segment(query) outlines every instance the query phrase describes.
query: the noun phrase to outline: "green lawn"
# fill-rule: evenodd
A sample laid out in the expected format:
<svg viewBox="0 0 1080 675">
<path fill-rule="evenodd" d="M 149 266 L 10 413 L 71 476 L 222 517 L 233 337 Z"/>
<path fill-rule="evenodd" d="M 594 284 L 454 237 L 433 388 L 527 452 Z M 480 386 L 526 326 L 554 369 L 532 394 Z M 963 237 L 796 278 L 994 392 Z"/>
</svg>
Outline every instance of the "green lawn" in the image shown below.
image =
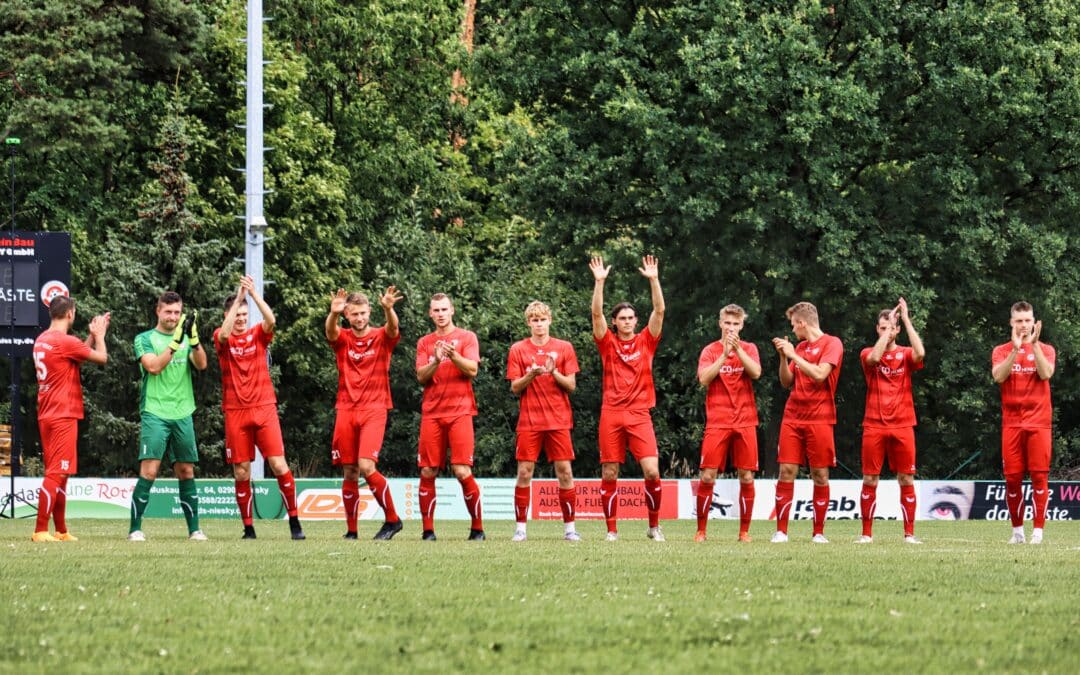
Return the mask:
<svg viewBox="0 0 1080 675">
<path fill-rule="evenodd" d="M 147 520 L 145 544 L 126 542 L 126 522 L 80 520 L 71 524 L 78 543 L 32 544 L 30 520 L 0 522 L 0 583 L 5 645 L 0 651 L 0 670 L 7 672 L 87 672 L 392 671 L 705 672 L 1075 672 L 1080 635 L 1076 610 L 1080 584 L 1080 524 L 1051 522 L 1044 546 L 1008 546 L 1006 522 L 918 523 L 925 546 L 902 545 L 898 523 L 879 523 L 875 545 L 856 546 L 856 522 L 829 522 L 830 546 L 810 544 L 808 522 L 794 522 L 789 545 L 770 545 L 771 523 L 754 523 L 754 544 L 736 544 L 734 522 L 712 523 L 709 542 L 693 544 L 693 522 L 668 522 L 666 544 L 646 540 L 641 521 L 623 521 L 621 542 L 603 542 L 600 522 L 583 522 L 581 544 L 561 541 L 562 523 L 530 523 L 530 541 L 513 545 L 511 523 L 489 523 L 489 542 L 468 543 L 466 522 L 439 522 L 439 542 L 420 542 L 418 523 L 410 522 L 393 542 L 342 541 L 342 523 L 309 523 L 307 542 L 290 542 L 285 522 L 258 524 L 259 540 L 240 542 L 238 522 L 203 520 L 209 543 L 186 542 L 182 521 Z M 362 523 L 362 537 L 370 537 L 377 524 Z"/>
</svg>

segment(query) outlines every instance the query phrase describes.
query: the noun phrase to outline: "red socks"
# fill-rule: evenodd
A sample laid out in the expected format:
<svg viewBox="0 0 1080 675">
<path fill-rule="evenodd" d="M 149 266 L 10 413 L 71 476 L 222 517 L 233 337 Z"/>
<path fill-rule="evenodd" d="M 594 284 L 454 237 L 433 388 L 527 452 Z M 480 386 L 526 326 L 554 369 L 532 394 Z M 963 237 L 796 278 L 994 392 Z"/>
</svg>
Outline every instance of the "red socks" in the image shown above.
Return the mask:
<svg viewBox="0 0 1080 675">
<path fill-rule="evenodd" d="M 55 530 L 58 534 L 67 532 L 65 517 L 66 517 L 66 491 L 69 475 L 63 475 L 59 478 L 59 482 L 56 493 L 56 497 L 52 515 L 55 527 Z"/>
<path fill-rule="evenodd" d="M 243 481 L 235 480 L 235 496 L 241 517 L 244 525 L 253 525 L 253 495 L 250 480 Z"/>
<path fill-rule="evenodd" d="M 644 483 L 647 506 L 649 528 L 656 528 L 659 524 L 659 512 L 662 500 L 662 483 L 660 479 L 646 479 Z"/>
<path fill-rule="evenodd" d="M 708 483 L 700 480 L 697 489 L 696 500 L 697 532 L 706 533 L 709 514 L 711 510 L 714 486 L 714 483 Z"/>
<path fill-rule="evenodd" d="M 36 521 L 35 532 L 47 532 L 49 528 L 49 521 L 56 504 L 57 494 L 59 487 L 59 481 L 55 475 L 46 475 L 39 491 L 39 499 L 37 517 Z"/>
<path fill-rule="evenodd" d="M 827 512 L 830 493 L 830 489 L 828 485 L 821 486 L 815 485 L 813 492 L 813 512 L 814 516 L 813 523 L 813 535 L 823 534 L 824 526 Z"/>
<path fill-rule="evenodd" d="M 740 483 L 740 534 L 747 534 L 752 520 L 753 508 L 756 493 L 754 483 Z"/>
<path fill-rule="evenodd" d="M 1033 526 L 1036 528 L 1043 528 L 1045 524 L 1049 494 L 1048 485 L 1048 472 L 1031 472 L 1033 512 Z"/>
<path fill-rule="evenodd" d="M 1013 527 L 1019 527 L 1023 526 L 1024 518 L 1023 495 L 1022 484 L 1023 478 L 1023 474 L 1009 474 L 1005 476 L 1006 480 L 1006 500 L 1008 509 Z"/>
<path fill-rule="evenodd" d="M 917 502 L 914 485 L 900 485 L 900 497 L 901 505 L 904 521 L 904 536 L 914 536 L 914 524 L 916 512 L 916 504 Z"/>
<path fill-rule="evenodd" d="M 775 491 L 775 509 L 777 524 L 777 531 L 787 533 L 791 507 L 793 499 L 794 487 L 794 481 L 777 481 Z"/>
<path fill-rule="evenodd" d="M 288 516 L 293 517 L 297 516 L 297 509 L 295 483 L 291 471 L 288 471 L 276 477 L 281 495 L 287 511 Z"/>
<path fill-rule="evenodd" d="M 377 469 L 366 477 L 366 482 L 376 501 L 384 512 L 385 521 L 392 523 L 400 520 L 394 506 L 392 496 L 387 482 L 385 478 Z"/>
<path fill-rule="evenodd" d="M 514 499 L 515 519 L 517 523 L 522 524 L 526 523 L 530 501 L 530 487 L 515 486 L 514 493 Z"/>
<path fill-rule="evenodd" d="M 574 487 L 569 488 L 559 488 L 559 502 L 562 513 L 564 523 L 572 523 L 575 521 L 576 501 L 576 492 Z"/>
<path fill-rule="evenodd" d="M 876 497 L 877 485 L 872 485 L 863 484 L 860 495 L 860 504 L 862 524 L 862 535 L 868 537 L 872 536 L 872 531 L 874 515 L 876 510 Z"/>
<path fill-rule="evenodd" d="M 481 499 L 480 489 L 476 481 L 474 476 L 471 474 L 464 479 L 458 478 L 461 487 L 466 506 L 472 521 L 471 528 L 475 530 L 483 530 Z"/>
<path fill-rule="evenodd" d="M 601 480 L 601 496 L 603 512 L 607 525 L 608 532 L 617 532 L 617 518 L 618 496 L 617 480 Z"/>
<path fill-rule="evenodd" d="M 354 480 L 343 480 L 341 490 L 347 525 L 347 532 L 354 533 L 357 531 L 357 521 L 359 498 L 359 490 L 358 481 Z"/>
<path fill-rule="evenodd" d="M 436 496 L 435 477 L 429 478 L 421 477 L 418 498 L 422 519 L 422 527 L 424 531 L 433 531 L 434 514 L 436 503 Z"/>
</svg>

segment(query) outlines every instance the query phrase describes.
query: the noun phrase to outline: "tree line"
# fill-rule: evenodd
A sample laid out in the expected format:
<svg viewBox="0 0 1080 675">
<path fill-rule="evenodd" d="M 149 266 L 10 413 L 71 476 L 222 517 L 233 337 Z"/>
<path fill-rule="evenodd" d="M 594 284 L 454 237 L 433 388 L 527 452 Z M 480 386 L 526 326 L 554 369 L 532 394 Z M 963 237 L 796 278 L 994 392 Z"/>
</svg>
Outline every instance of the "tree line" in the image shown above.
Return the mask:
<svg viewBox="0 0 1080 675">
<path fill-rule="evenodd" d="M 649 306 L 636 266 L 645 252 L 658 256 L 669 310 L 655 367 L 661 467 L 668 477 L 694 473 L 704 424 L 704 395 L 694 378 L 698 352 L 717 335 L 717 310 L 733 301 L 750 312 L 744 337 L 762 347 L 764 376 L 757 386 L 763 471 L 775 473 L 774 452 L 784 400 L 767 340 L 789 332 L 783 309 L 803 299 L 818 305 L 825 331 L 843 338 L 847 355 L 839 385 L 838 474 L 857 473 L 864 386 L 857 351 L 873 342 L 876 313 L 905 296 L 928 349 L 927 367 L 915 380 L 921 476 L 983 478 L 999 474 L 999 399 L 990 375 L 990 351 L 1008 339 L 1008 307 L 1018 298 L 1031 301 L 1060 360 L 1052 385 L 1056 410 L 1054 476 L 1065 477 L 1080 466 L 1079 378 L 1070 366 L 1080 342 L 1076 214 L 1080 209 L 1080 150 L 1074 129 L 1080 113 L 1080 21 L 1064 3 L 821 2 L 644 0 L 636 3 L 552 1 L 338 3 L 266 2 L 266 133 L 267 298 L 280 322 L 271 352 L 286 446 L 298 475 L 327 475 L 336 374 L 320 328 L 337 287 L 374 293 L 392 283 L 403 291 L 402 331 L 390 373 L 395 403 L 381 464 L 389 475 L 413 475 L 421 393 L 413 372 L 414 340 L 429 329 L 426 300 L 437 291 L 453 296 L 459 324 L 479 334 L 484 364 L 477 379 L 476 470 L 480 475 L 512 475 L 516 403 L 503 376 L 508 346 L 527 334 L 521 310 L 532 299 L 543 299 L 554 311 L 553 333 L 576 344 L 583 371 L 573 398 L 578 475 L 595 475 L 601 372 L 589 327 L 589 255 L 601 254 L 614 266 L 606 295 Z M 0 19 L 0 132 L 22 138 L 15 199 L 19 229 L 71 232 L 74 293 L 83 319 L 112 310 L 109 367 L 84 372 L 88 419 L 81 428 L 80 463 L 83 474 L 130 475 L 134 472 L 139 378 L 130 339 L 152 324 L 153 300 L 164 289 L 178 290 L 209 330 L 242 270 L 243 146 L 244 2 L 232 0 L 8 1 Z M 196 381 L 203 474 L 224 474 L 219 383 L 214 366 Z M 33 429 L 33 386 L 26 386 L 27 454 L 40 453 Z M 475 6 L 474 28 L 463 34 L 464 13 Z"/>
</svg>

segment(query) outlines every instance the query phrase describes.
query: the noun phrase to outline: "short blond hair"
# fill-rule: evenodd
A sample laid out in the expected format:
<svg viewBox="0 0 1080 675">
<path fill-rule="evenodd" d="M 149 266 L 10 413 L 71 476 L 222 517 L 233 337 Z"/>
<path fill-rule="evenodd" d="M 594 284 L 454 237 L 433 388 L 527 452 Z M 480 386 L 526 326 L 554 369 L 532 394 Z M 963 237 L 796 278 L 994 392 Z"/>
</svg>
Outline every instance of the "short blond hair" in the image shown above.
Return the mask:
<svg viewBox="0 0 1080 675">
<path fill-rule="evenodd" d="M 531 301 L 524 311 L 525 319 L 527 323 L 533 316 L 551 318 L 552 314 L 548 305 L 540 301 Z"/>
<path fill-rule="evenodd" d="M 719 313 L 719 317 L 722 319 L 724 315 L 732 315 L 738 318 L 746 319 L 747 315 L 746 311 L 741 306 L 732 303 L 722 308 Z"/>
<path fill-rule="evenodd" d="M 800 319 L 810 324 L 815 326 L 819 325 L 819 317 L 817 307 L 809 302 L 800 302 L 790 307 L 786 311 L 786 315 L 788 319 Z"/>
</svg>

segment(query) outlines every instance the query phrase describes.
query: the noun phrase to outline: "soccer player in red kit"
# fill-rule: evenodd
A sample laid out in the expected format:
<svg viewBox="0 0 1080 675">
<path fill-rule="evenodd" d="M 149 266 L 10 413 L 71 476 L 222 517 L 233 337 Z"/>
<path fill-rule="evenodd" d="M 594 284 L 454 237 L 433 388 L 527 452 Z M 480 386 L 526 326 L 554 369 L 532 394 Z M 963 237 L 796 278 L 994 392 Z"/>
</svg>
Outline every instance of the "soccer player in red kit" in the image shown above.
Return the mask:
<svg viewBox="0 0 1080 675">
<path fill-rule="evenodd" d="M 628 303 L 616 304 L 611 313 L 613 332 L 608 330 L 603 308 L 603 288 L 611 266 L 605 267 L 602 258 L 593 256 L 590 266 L 594 279 L 591 313 L 594 340 L 600 352 L 603 371 L 602 407 L 599 423 L 599 443 L 602 472 L 601 495 L 604 514 L 607 524 L 607 541 L 617 540 L 618 477 L 620 465 L 625 461 L 627 446 L 640 465 L 644 476 L 649 524 L 647 536 L 656 541 L 665 541 L 659 525 L 659 513 L 662 495 L 657 444 L 650 414 L 656 400 L 652 374 L 652 362 L 661 336 L 665 305 L 659 281 L 657 258 L 644 256 L 640 272 L 649 282 L 653 307 L 646 330 L 634 333 L 638 321 L 635 309 Z"/>
<path fill-rule="evenodd" d="M 800 341 L 795 347 L 785 338 L 774 338 L 772 342 L 780 357 L 779 376 L 782 387 L 792 390 L 786 403 L 780 433 L 778 459 L 780 470 L 775 494 L 777 527 L 772 543 L 788 542 L 787 529 L 794 490 L 794 481 L 802 464 L 809 466 L 813 484 L 813 543 L 829 543 L 823 533 L 829 498 L 829 468 L 835 465 L 834 427 L 836 420 L 835 397 L 843 353 L 843 345 L 839 338 L 824 333 L 820 328 L 817 308 L 809 302 L 799 302 L 785 311 L 794 333 Z"/>
<path fill-rule="evenodd" d="M 105 337 L 110 318 L 108 313 L 93 317 L 89 326 L 89 334 L 85 341 L 69 334 L 75 318 L 75 302 L 66 296 L 55 296 L 49 305 L 50 327 L 36 338 L 32 352 L 38 385 L 37 416 L 44 457 L 45 475 L 39 494 L 39 502 L 35 530 L 32 536 L 33 542 L 77 541 L 76 537 L 68 532 L 66 521 L 66 489 L 68 478 L 77 472 L 77 443 L 78 421 L 85 416 L 79 369 L 82 360 L 102 365 L 108 361 Z M 56 536 L 49 534 L 49 517 L 54 520 Z"/>
<path fill-rule="evenodd" d="M 473 417 L 478 413 L 471 381 L 479 371 L 479 346 L 476 334 L 453 325 L 454 307 L 449 295 L 438 293 L 432 296 L 429 307 L 429 315 L 436 329 L 418 340 L 415 363 L 417 378 L 423 389 L 423 394 L 418 459 L 421 476 L 418 498 L 423 522 L 422 540 L 435 541 L 434 514 L 436 502 L 436 477 L 445 465 L 447 451 L 449 447 L 451 470 L 460 483 L 466 505 L 472 521 L 468 539 L 474 541 L 484 540 L 480 489 L 471 471 L 474 453 Z"/>
<path fill-rule="evenodd" d="M 1008 543 L 1025 544 L 1024 522 L 1024 503 L 1022 484 L 1025 473 L 1029 473 L 1032 485 L 1033 517 L 1032 544 L 1042 544 L 1049 495 L 1048 479 L 1052 450 L 1052 423 L 1053 413 L 1049 381 L 1055 371 L 1056 354 L 1053 347 L 1039 340 L 1043 322 L 1035 320 L 1032 305 L 1021 300 L 1011 307 L 1010 325 L 1012 330 L 1011 341 L 994 348 L 992 355 L 992 376 L 1000 388 L 1002 404 L 1002 448 L 1007 504 L 1014 532 Z"/>
<path fill-rule="evenodd" d="M 330 312 L 325 323 L 325 334 L 334 352 L 339 375 L 335 426 L 332 443 L 332 461 L 343 469 L 342 496 L 348 524 L 344 539 L 356 539 L 359 501 L 359 477 L 363 477 L 385 516 L 383 525 L 373 538 L 377 540 L 391 540 L 402 528 L 402 522 L 396 511 L 386 478 L 376 469 L 386 429 L 388 410 L 393 408 L 389 380 L 389 372 L 392 352 L 400 340 L 399 320 L 393 306 L 403 298 L 396 288 L 390 285 L 379 299 L 386 320 L 383 327 L 370 326 L 370 300 L 362 293 L 347 293 L 341 288 L 332 296 Z M 340 319 L 343 314 L 349 325 L 349 330 L 341 330 Z"/>
<path fill-rule="evenodd" d="M 241 279 L 237 292 L 225 300 L 223 323 L 214 331 L 213 338 L 222 377 L 222 403 L 225 420 L 225 444 L 226 462 L 232 465 L 235 483 L 235 495 L 244 528 L 243 539 L 256 539 L 253 523 L 253 494 L 250 477 L 250 465 L 257 447 L 271 468 L 287 511 L 292 540 L 305 539 L 297 514 L 295 481 L 285 458 L 275 392 L 270 378 L 267 349 L 274 336 L 275 315 L 257 291 L 252 277 L 246 276 Z M 249 327 L 249 299 L 254 302 L 262 316 L 262 322 Z"/>
<path fill-rule="evenodd" d="M 749 527 L 751 522 L 755 492 L 753 479 L 758 467 L 758 447 L 756 430 L 758 419 L 752 382 L 760 377 L 762 372 L 757 346 L 739 339 L 746 317 L 745 309 L 730 303 L 719 312 L 719 326 L 723 338 L 706 346 L 700 354 L 697 373 L 700 384 L 707 388 L 706 403 L 707 422 L 701 450 L 700 477 L 697 494 L 697 530 L 695 541 L 705 541 L 708 519 L 712 504 L 714 485 L 718 471 L 725 470 L 730 455 L 732 465 L 736 468 L 740 485 L 740 516 L 739 541 L 750 542 Z"/>
<path fill-rule="evenodd" d="M 514 498 L 516 525 L 513 541 L 526 541 L 526 522 L 530 501 L 530 484 L 541 449 L 545 451 L 548 460 L 553 463 L 559 484 L 559 502 L 564 522 L 564 539 L 571 541 L 580 541 L 575 525 L 576 500 L 571 463 L 575 457 L 571 437 L 573 418 L 569 397 L 576 387 L 576 373 L 580 371 L 573 344 L 550 336 L 551 309 L 543 302 L 535 301 L 526 306 L 524 317 L 532 335 L 510 346 L 507 363 L 507 376 L 513 393 L 520 396 L 520 412 L 517 427 L 517 443 L 516 456 L 518 467 Z"/>
<path fill-rule="evenodd" d="M 862 451 L 863 485 L 860 499 L 862 523 L 862 534 L 856 543 L 872 543 L 872 532 L 877 490 L 882 466 L 887 456 L 891 469 L 896 473 L 900 488 L 900 500 L 904 523 L 904 542 L 914 544 L 922 543 L 913 535 L 916 504 L 914 481 L 916 466 L 915 426 L 916 420 L 912 392 L 912 372 L 924 367 L 925 348 L 910 319 L 906 301 L 901 296 L 897 307 L 879 312 L 876 329 L 879 337 L 873 347 L 862 349 L 860 357 L 867 386 L 866 405 L 863 423 Z M 900 332 L 899 322 L 903 323 L 910 347 L 897 346 L 896 339 Z"/>
</svg>

